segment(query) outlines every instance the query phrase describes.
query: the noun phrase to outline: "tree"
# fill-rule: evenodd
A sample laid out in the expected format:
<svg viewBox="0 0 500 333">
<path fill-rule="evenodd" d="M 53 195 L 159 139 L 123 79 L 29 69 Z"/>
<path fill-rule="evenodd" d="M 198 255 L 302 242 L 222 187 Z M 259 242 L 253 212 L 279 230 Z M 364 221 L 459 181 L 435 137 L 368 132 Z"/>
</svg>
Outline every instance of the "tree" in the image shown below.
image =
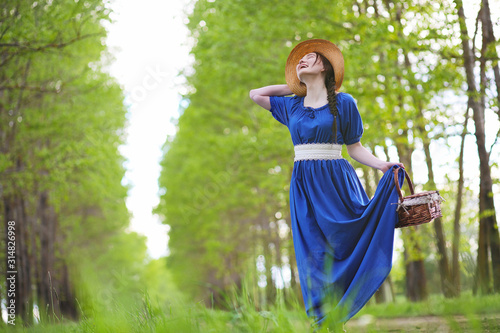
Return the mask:
<svg viewBox="0 0 500 333">
<path fill-rule="evenodd" d="M 473 111 L 473 115 L 478 152 L 480 163 L 479 220 L 479 244 L 477 262 L 477 269 L 476 288 L 481 293 L 486 294 L 491 292 L 491 283 L 492 277 L 494 282 L 494 290 L 498 292 L 500 288 L 500 241 L 496 219 L 496 215 L 493 197 L 491 170 L 488 152 L 486 148 L 485 136 L 485 122 L 486 62 L 486 58 L 489 41 L 488 26 L 487 22 L 489 17 L 488 1 L 483 1 L 478 18 L 482 23 L 483 29 L 483 37 L 480 62 L 480 85 L 478 90 L 474 70 L 476 61 L 475 50 L 471 47 L 465 20 L 465 15 L 461 0 L 455 0 L 459 19 L 463 52 L 463 57 L 468 89 L 467 90 L 470 106 Z M 494 276 L 490 274 L 490 255 Z"/>
<path fill-rule="evenodd" d="M 127 189 L 121 183 L 125 170 L 117 147 L 122 144 L 126 110 L 123 104 L 123 94 L 120 87 L 103 69 L 106 64 L 100 56 L 107 53 L 100 39 L 106 35 L 101 20 L 109 20 L 106 3 L 99 0 L 84 1 L 53 1 L 2 1 L 0 44 L 0 58 L 2 70 L 0 74 L 0 216 L 6 232 L 15 223 L 16 250 L 13 255 L 17 269 L 15 302 L 17 318 L 26 325 L 32 324 L 34 304 L 38 305 L 42 320 L 78 319 L 80 312 L 75 297 L 79 298 L 83 308 L 91 307 L 92 299 L 80 297 L 84 292 L 78 272 L 88 273 L 88 266 L 96 269 L 99 258 L 114 259 L 100 265 L 106 269 L 98 270 L 102 281 L 115 281 L 112 270 L 119 265 L 126 274 L 120 277 L 121 283 L 140 284 L 132 278 L 139 272 L 138 262 L 142 263 L 145 256 L 145 242 L 143 238 L 125 232 L 130 217 L 125 204 Z M 5 249 L 10 245 L 7 232 L 1 241 Z M 10 303 L 11 295 L 1 295 L 3 301 Z M 7 263 L 8 258 L 3 251 L 2 262 Z"/>
</svg>

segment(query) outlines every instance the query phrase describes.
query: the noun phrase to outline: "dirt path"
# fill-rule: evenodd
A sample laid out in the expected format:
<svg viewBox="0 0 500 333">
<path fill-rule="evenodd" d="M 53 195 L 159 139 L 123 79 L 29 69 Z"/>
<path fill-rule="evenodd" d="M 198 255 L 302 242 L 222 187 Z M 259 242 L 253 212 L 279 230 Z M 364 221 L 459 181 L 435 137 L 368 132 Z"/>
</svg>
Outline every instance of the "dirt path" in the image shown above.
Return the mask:
<svg viewBox="0 0 500 333">
<path fill-rule="evenodd" d="M 377 319 L 368 315 L 349 321 L 345 327 L 348 333 L 367 332 L 428 332 L 445 333 L 468 332 L 500 332 L 500 314 L 490 315 L 472 315 L 467 317 L 462 315 L 445 317 L 431 316 L 408 317 Z"/>
</svg>

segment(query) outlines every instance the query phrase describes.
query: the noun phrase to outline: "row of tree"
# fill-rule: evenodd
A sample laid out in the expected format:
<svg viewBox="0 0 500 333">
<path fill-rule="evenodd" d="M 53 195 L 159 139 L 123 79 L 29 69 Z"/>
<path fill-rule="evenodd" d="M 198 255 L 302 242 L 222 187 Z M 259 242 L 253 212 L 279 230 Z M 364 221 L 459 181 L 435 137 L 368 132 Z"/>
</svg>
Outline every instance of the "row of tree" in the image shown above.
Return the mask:
<svg viewBox="0 0 500 333">
<path fill-rule="evenodd" d="M 425 167 L 417 172 L 428 181 L 416 185 L 423 190 L 439 188 L 447 200 L 443 205 L 444 217 L 422 227 L 406 228 L 401 233 L 404 244 L 402 262 L 404 274 L 397 275 L 397 286 L 413 301 L 425 299 L 431 289 L 426 281 L 438 279 L 439 291 L 447 297 L 457 296 L 464 287 L 483 294 L 500 291 L 500 246 L 494 202 L 494 172 L 498 173 L 496 141 L 487 148 L 487 138 L 497 136 L 498 122 L 485 123 L 485 116 L 500 118 L 499 104 L 498 50 L 488 0 L 473 4 L 479 8 L 474 31 L 468 31 L 464 9 L 461 0 L 421 1 L 353 0 L 303 2 L 296 0 L 287 1 L 235 0 L 218 1 L 198 0 L 188 17 L 195 61 L 188 82 L 192 89 L 185 97 L 187 106 L 178 120 L 176 135 L 166 139 L 159 183 L 164 192 L 155 210 L 171 228 L 168 263 L 179 285 L 196 299 L 202 299 L 209 305 L 226 306 L 224 294 L 234 286 L 241 287 L 246 277 L 250 280 L 257 306 L 263 306 L 279 293 L 301 295 L 288 217 L 288 189 L 293 161 L 293 148 L 287 130 L 247 98 L 250 89 L 266 85 L 284 83 L 284 65 L 289 52 L 297 42 L 310 38 L 324 38 L 335 42 L 344 53 L 346 74 L 342 90 L 355 96 L 365 125 L 364 145 L 385 160 L 396 154 L 413 176 L 415 155 L 424 156 Z M 469 125 L 473 120 L 480 173 L 469 177 L 464 173 L 464 162 L 469 136 Z M 372 195 L 381 175 L 375 170 L 356 164 L 368 194 Z M 446 177 L 441 180 L 434 175 L 435 168 L 447 168 Z M 448 147 L 449 155 L 444 162 L 436 147 Z M 470 255 L 476 256 L 472 262 L 473 276 L 468 275 Z M 472 187 L 477 176 L 481 178 L 479 188 Z M 478 242 L 477 252 L 471 247 L 471 243 Z M 383 300 L 385 293 L 380 293 L 376 300 Z"/>
<path fill-rule="evenodd" d="M 23 1 L 2 0 L 0 14 L 0 214 L 2 222 L 1 280 L 5 281 L 16 270 L 14 284 L 0 284 L 0 302 L 10 306 L 13 302 L 15 310 L 8 309 L 9 319 L 31 325 L 37 308 L 41 320 L 79 319 L 82 310 L 88 316 L 113 304 L 118 296 L 130 291 L 136 299 L 143 284 L 143 274 L 158 276 L 157 262 L 148 269 L 143 267 L 146 256 L 145 237 L 125 231 L 130 219 L 125 203 L 128 188 L 121 183 L 124 175 L 123 158 L 118 151 L 118 146 L 123 144 L 126 109 L 123 103 L 124 97 L 120 85 L 104 71 L 109 55 L 103 42 L 106 33 L 102 22 L 109 21 L 109 4 L 103 0 Z"/>
</svg>

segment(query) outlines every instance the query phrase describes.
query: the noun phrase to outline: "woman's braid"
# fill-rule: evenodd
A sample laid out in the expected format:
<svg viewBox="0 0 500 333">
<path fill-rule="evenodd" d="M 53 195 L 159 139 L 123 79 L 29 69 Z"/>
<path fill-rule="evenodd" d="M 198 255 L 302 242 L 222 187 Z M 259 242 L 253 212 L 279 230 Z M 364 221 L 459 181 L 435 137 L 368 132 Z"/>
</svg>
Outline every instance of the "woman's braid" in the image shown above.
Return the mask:
<svg viewBox="0 0 500 333">
<path fill-rule="evenodd" d="M 316 53 L 322 61 L 323 65 L 325 69 L 325 85 L 327 89 L 327 98 L 329 106 L 330 111 L 334 118 L 333 123 L 332 129 L 333 139 L 336 144 L 337 142 L 337 118 L 338 114 L 337 103 L 336 88 L 335 75 L 333 67 L 327 58 L 317 52 Z"/>
</svg>

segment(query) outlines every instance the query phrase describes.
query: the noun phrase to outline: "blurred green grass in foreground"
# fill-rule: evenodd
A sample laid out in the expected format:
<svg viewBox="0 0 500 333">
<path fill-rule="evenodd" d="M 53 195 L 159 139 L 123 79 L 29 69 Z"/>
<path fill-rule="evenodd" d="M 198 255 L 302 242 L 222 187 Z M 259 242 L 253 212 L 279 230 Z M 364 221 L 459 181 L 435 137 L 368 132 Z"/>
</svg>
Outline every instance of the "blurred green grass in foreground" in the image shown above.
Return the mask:
<svg viewBox="0 0 500 333">
<path fill-rule="evenodd" d="M 252 299 L 240 295 L 247 295 L 245 291 L 239 295 L 233 294 L 226 301 L 233 305 L 231 312 L 206 308 L 202 303 L 190 303 L 174 298 L 162 304 L 150 298 L 146 289 L 142 295 L 142 301 L 134 304 L 117 301 L 110 307 L 92 310 L 77 323 L 59 319 L 56 323 L 41 322 L 30 328 L 23 328 L 18 325 L 11 331 L 16 332 L 161 332 L 183 333 L 196 332 L 311 332 L 310 323 L 299 301 L 295 299 L 285 308 L 280 295 L 278 302 L 264 311 L 256 310 Z M 428 301 L 417 303 L 410 303 L 402 299 L 395 303 L 369 304 L 344 326 L 348 332 L 496 332 L 500 332 L 500 295 L 475 297 L 465 292 L 459 299 L 445 299 L 440 296 L 432 296 Z"/>
</svg>

